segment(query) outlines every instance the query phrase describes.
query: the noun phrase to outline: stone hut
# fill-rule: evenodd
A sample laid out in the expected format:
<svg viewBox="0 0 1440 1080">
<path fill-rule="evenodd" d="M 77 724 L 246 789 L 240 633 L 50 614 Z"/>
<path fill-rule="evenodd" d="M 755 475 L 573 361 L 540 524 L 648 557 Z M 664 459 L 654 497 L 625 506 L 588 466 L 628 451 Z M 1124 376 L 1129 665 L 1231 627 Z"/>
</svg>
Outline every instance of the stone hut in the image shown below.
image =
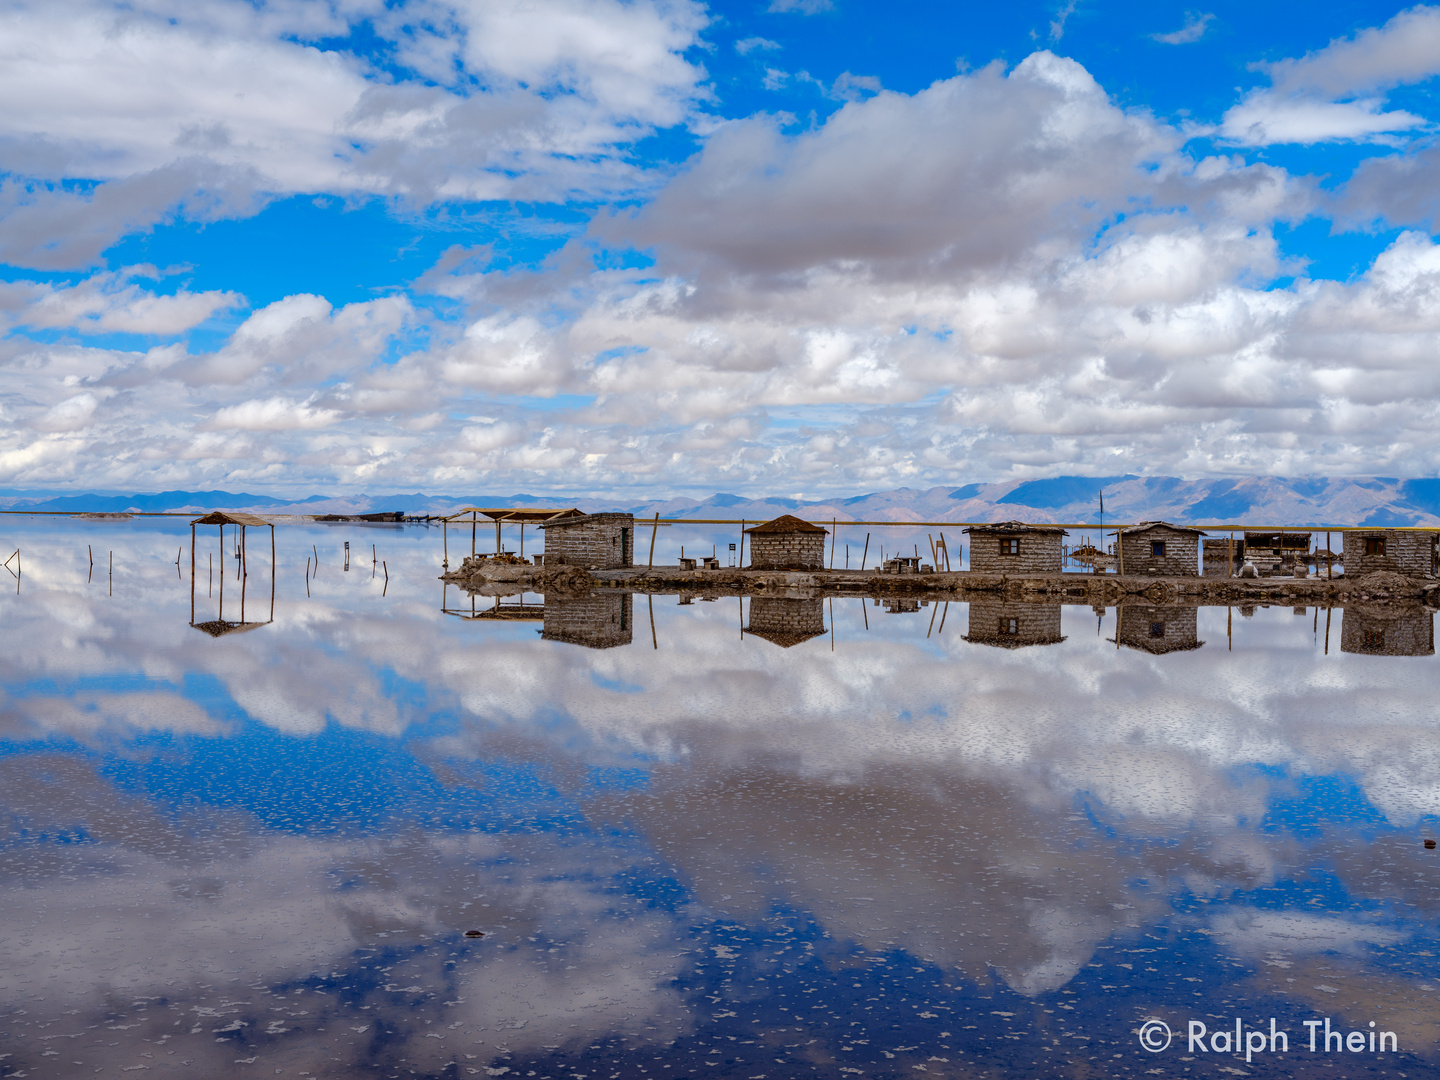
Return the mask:
<svg viewBox="0 0 1440 1080">
<path fill-rule="evenodd" d="M 1032 603 L 1009 601 L 1000 596 L 979 596 L 969 603 L 969 628 L 964 640 L 974 643 L 1006 648 L 1055 644 L 1066 640 L 1061 631 L 1062 604 L 1056 603 Z"/>
<path fill-rule="evenodd" d="M 826 633 L 823 616 L 823 602 L 821 598 L 755 597 L 751 598 L 749 606 L 749 624 L 743 632 L 763 638 L 785 649 Z"/>
<path fill-rule="evenodd" d="M 1118 531 L 1120 554 L 1117 569 L 1127 575 L 1141 574 L 1159 576 L 1196 577 L 1200 576 L 1200 538 L 1206 535 L 1201 530 L 1173 525 L 1166 522 L 1144 522 Z"/>
<path fill-rule="evenodd" d="M 973 526 L 963 530 L 971 536 L 969 569 L 974 572 L 996 574 L 1059 574 L 1062 569 L 1062 540 L 1068 533 L 1058 526 L 1032 525 L 1016 521 L 1007 522 Z"/>
<path fill-rule="evenodd" d="M 750 567 L 756 569 L 818 570 L 824 568 L 825 540 L 829 532 L 819 526 L 801 520 L 791 515 L 783 515 L 768 522 L 745 530 L 751 541 Z"/>
<path fill-rule="evenodd" d="M 545 530 L 545 548 L 544 557 L 546 565 L 570 565 L 592 570 L 628 568 L 633 564 L 634 518 L 630 513 L 601 513 L 575 516 L 544 523 L 540 527 Z"/>
<path fill-rule="evenodd" d="M 1416 577 L 1435 577 L 1440 570 L 1440 533 L 1429 531 L 1417 531 L 1390 529 L 1358 529 L 1343 531 L 1343 564 L 1346 576 L 1353 577 L 1380 570 L 1395 572 Z"/>
<path fill-rule="evenodd" d="M 631 644 L 633 635 L 632 626 L 633 594 L 608 591 L 602 591 L 592 595 L 580 597 L 547 596 L 543 611 L 542 639 L 567 643 L 595 649 L 601 649 Z"/>
<path fill-rule="evenodd" d="M 1198 608 L 1181 605 L 1156 606 L 1148 605 L 1121 605 L 1119 609 L 1118 644 L 1153 654 L 1160 654 L 1197 649 L 1204 644 L 1198 637 Z"/>
<path fill-rule="evenodd" d="M 1392 656 L 1434 656 L 1434 625 L 1432 613 L 1424 609 L 1387 610 L 1382 607 L 1374 610 L 1349 607 L 1342 612 L 1341 651 L 1345 653 Z"/>
</svg>

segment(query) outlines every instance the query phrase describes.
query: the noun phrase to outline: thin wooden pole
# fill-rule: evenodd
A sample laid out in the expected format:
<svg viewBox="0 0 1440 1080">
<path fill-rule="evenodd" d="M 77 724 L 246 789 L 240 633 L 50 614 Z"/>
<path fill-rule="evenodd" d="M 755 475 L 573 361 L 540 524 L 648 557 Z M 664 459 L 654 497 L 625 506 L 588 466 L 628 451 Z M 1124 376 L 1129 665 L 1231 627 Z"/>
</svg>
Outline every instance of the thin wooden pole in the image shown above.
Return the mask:
<svg viewBox="0 0 1440 1080">
<path fill-rule="evenodd" d="M 866 557 L 868 554 L 868 546 L 870 535 L 867 531 L 863 552 L 862 550 L 862 560 L 860 570 L 863 571 L 865 567 Z M 867 621 L 867 629 L 868 627 L 868 619 Z"/>
<path fill-rule="evenodd" d="M 1233 651 L 1232 627 L 1233 623 L 1233 608 L 1227 604 L 1227 651 Z"/>
<path fill-rule="evenodd" d="M 524 561 L 524 523 L 522 520 L 519 526 L 520 530 L 519 551 L 519 556 L 522 562 Z"/>
<path fill-rule="evenodd" d="M 225 573 L 223 563 L 225 551 L 224 524 L 219 524 L 220 540 L 221 567 L 220 582 L 219 611 L 217 617 L 218 620 L 223 622 L 223 603 L 224 595 Z"/>
<path fill-rule="evenodd" d="M 1331 533 L 1328 529 L 1326 535 L 1327 563 L 1327 580 L 1333 580 L 1333 551 Z M 1328 621 L 1328 612 L 1327 614 L 1327 623 Z"/>
<path fill-rule="evenodd" d="M 1331 608 L 1327 604 L 1327 614 L 1326 629 L 1324 647 L 1324 655 L 1328 656 L 1328 643 L 1330 630 L 1331 614 Z"/>
<path fill-rule="evenodd" d="M 478 519 L 478 515 L 472 511 L 472 558 L 476 553 L 477 537 Z"/>
<path fill-rule="evenodd" d="M 443 557 L 442 568 L 448 571 L 448 518 L 442 518 L 442 531 Z"/>
<path fill-rule="evenodd" d="M 495 522 L 496 530 L 496 545 L 495 549 L 497 557 L 501 554 L 502 542 L 502 527 L 501 520 L 497 518 Z"/>
<path fill-rule="evenodd" d="M 1118 564 L 1118 572 L 1120 576 L 1124 576 L 1123 547 L 1123 534 L 1117 526 L 1117 541 L 1116 545 Z M 1117 649 L 1119 636 L 1118 625 L 1118 607 L 1117 610 Z"/>
<path fill-rule="evenodd" d="M 866 597 L 861 597 L 860 600 L 862 607 L 862 617 L 864 621 L 864 625 L 867 632 L 868 632 L 868 613 L 866 610 Z"/>
<path fill-rule="evenodd" d="M 939 608 L 939 603 L 932 605 L 932 618 L 927 631 L 927 640 L 930 637 L 934 627 Z"/>
<path fill-rule="evenodd" d="M 653 567 L 653 559 L 658 528 L 658 512 L 656 512 L 652 526 L 652 535 L 648 560 L 647 567 Z"/>
<path fill-rule="evenodd" d="M 195 526 L 192 522 L 192 542 L 191 546 L 192 552 L 191 567 L 192 573 L 191 577 L 190 600 L 190 624 L 193 625 L 195 620 L 195 575 L 196 571 L 195 552 Z"/>
<path fill-rule="evenodd" d="M 652 633 L 652 646 L 654 650 L 658 651 L 658 640 L 656 633 L 653 609 L 653 594 L 647 594 L 647 600 L 649 608 L 649 616 Z"/>
<path fill-rule="evenodd" d="M 240 556 L 242 598 L 241 615 L 241 624 L 245 624 L 245 607 L 248 582 L 248 571 L 246 553 L 246 527 L 241 525 Z"/>
<path fill-rule="evenodd" d="M 940 625 L 937 631 L 937 637 L 943 634 L 943 628 L 945 624 L 945 620 L 948 613 L 949 600 L 944 602 L 944 610 L 941 615 Z"/>
<path fill-rule="evenodd" d="M 272 546 L 272 555 L 271 572 L 272 582 L 270 612 L 270 621 L 273 622 L 276 582 L 276 555 L 275 534 L 274 525 L 272 523 L 270 527 Z"/>
<path fill-rule="evenodd" d="M 948 543 L 942 531 L 940 534 L 941 547 L 944 555 L 945 563 L 946 572 L 951 572 L 951 565 L 948 554 Z M 942 622 L 943 624 L 943 615 Z"/>
<path fill-rule="evenodd" d="M 835 646 L 835 622 L 833 610 L 833 595 L 829 598 L 829 608 L 831 639 L 831 651 L 834 652 Z"/>
<path fill-rule="evenodd" d="M 1234 532 L 1232 528 L 1229 533 L 1227 548 L 1227 577 L 1234 577 Z"/>
<path fill-rule="evenodd" d="M 745 528 L 746 520 L 742 519 L 740 527 L 739 556 L 737 560 L 737 568 L 743 567 L 745 536 Z"/>
<path fill-rule="evenodd" d="M 834 570 L 836 540 L 838 536 L 838 519 L 832 519 L 832 545 L 829 565 L 830 569 Z"/>
</svg>

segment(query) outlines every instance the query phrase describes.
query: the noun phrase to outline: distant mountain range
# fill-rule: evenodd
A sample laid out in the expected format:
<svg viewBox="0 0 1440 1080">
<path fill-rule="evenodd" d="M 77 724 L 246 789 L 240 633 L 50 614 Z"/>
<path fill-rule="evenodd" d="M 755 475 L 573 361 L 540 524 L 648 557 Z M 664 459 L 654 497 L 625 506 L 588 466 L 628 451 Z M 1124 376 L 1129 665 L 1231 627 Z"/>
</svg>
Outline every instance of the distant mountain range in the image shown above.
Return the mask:
<svg viewBox="0 0 1440 1080">
<path fill-rule="evenodd" d="M 1106 523 L 1159 519 L 1199 525 L 1391 525 L 1440 526 L 1440 479 L 1351 478 L 1287 479 L 1271 477 L 1189 481 L 1177 478 L 1128 476 L 1068 477 L 917 489 L 901 488 L 840 499 L 755 498 L 721 493 L 705 499 L 681 498 L 632 502 L 579 495 L 505 495 L 439 496 L 422 493 L 342 496 L 313 495 L 301 500 L 219 491 L 178 491 L 144 494 L 0 491 L 0 509 L 39 511 L 138 512 L 203 512 L 214 509 L 249 510 L 262 513 L 366 513 L 401 510 L 409 514 L 444 514 L 464 507 L 575 506 L 587 511 L 622 510 L 644 517 L 765 520 L 786 512 L 818 521 L 982 522 L 1015 519 L 1033 522 L 1096 523 L 1103 490 Z"/>
</svg>

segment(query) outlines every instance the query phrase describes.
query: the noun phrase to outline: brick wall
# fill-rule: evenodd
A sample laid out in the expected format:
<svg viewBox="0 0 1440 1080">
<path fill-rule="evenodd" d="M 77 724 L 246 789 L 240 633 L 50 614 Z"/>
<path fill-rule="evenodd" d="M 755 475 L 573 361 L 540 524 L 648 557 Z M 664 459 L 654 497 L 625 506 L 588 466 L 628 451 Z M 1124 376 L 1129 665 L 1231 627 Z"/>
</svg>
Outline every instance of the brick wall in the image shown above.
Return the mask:
<svg viewBox="0 0 1440 1080">
<path fill-rule="evenodd" d="M 824 568 L 826 533 L 797 532 L 793 533 L 749 533 L 750 549 L 750 567 L 757 569 L 790 569 L 803 570 Z"/>
<path fill-rule="evenodd" d="M 1346 575 L 1355 576 L 1380 570 L 1390 571 L 1418 577 L 1432 577 L 1436 574 L 1434 554 L 1437 532 L 1405 532 L 1390 530 L 1365 530 L 1343 532 L 1343 562 Z M 1366 538 L 1383 538 L 1385 542 L 1385 556 L 1365 555 Z"/>
<path fill-rule="evenodd" d="M 1198 609 L 1184 606 L 1121 605 L 1119 609 L 1118 639 L 1120 644 L 1147 652 L 1160 654 L 1197 648 L 1204 643 L 1198 640 Z"/>
<path fill-rule="evenodd" d="M 970 533 L 970 571 L 994 574 L 1056 574 L 1062 571 L 1062 536 L 1058 534 L 1004 534 Z M 1001 539 L 1019 539 L 1019 555 L 1001 554 Z"/>
<path fill-rule="evenodd" d="M 975 643 L 1008 648 L 1059 643 L 1065 639 L 1061 632 L 1062 605 L 1058 603 L 1024 603 L 986 596 L 971 601 L 969 605 L 969 625 L 965 640 Z"/>
<path fill-rule="evenodd" d="M 1434 654 L 1434 633 L 1433 616 L 1429 611 L 1410 612 L 1394 618 L 1381 618 L 1367 612 L 1350 609 L 1342 613 L 1341 640 L 1341 651 L 1347 653 L 1393 656 L 1429 656 Z"/>
<path fill-rule="evenodd" d="M 1199 576 L 1199 538 L 1196 534 L 1160 527 L 1140 533 L 1121 535 L 1123 572 L 1127 575 L 1140 574 L 1162 576 Z M 1165 545 L 1165 554 L 1163 558 L 1152 557 L 1152 542 L 1163 541 Z"/>
<path fill-rule="evenodd" d="M 571 565 L 591 569 L 615 569 L 633 566 L 634 520 L 630 514 L 609 513 L 591 515 L 543 524 L 545 543 L 545 565 Z"/>
<path fill-rule="evenodd" d="M 633 595 L 629 593 L 603 592 L 585 597 L 571 598 L 547 597 L 544 606 L 542 639 L 569 643 L 598 649 L 630 644 L 632 640 Z"/>
<path fill-rule="evenodd" d="M 823 615 L 823 601 L 819 598 L 807 599 L 756 596 L 751 598 L 749 605 L 749 624 L 746 628 L 747 633 L 762 637 L 785 648 L 826 632 Z"/>
</svg>

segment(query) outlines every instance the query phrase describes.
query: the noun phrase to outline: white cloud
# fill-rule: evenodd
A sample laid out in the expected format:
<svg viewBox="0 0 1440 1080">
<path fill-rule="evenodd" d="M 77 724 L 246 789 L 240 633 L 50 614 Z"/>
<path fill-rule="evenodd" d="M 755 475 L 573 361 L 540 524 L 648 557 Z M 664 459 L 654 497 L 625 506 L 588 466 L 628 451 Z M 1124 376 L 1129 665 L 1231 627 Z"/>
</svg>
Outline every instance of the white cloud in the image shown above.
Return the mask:
<svg viewBox="0 0 1440 1080">
<path fill-rule="evenodd" d="M 1151 35 L 1153 40 L 1166 44 L 1176 45 L 1193 43 L 1202 39 L 1215 18 L 1213 14 L 1205 13 L 1187 12 L 1184 23 L 1180 29 L 1165 33 L 1155 33 Z"/>
<path fill-rule="evenodd" d="M 209 426 L 219 430 L 232 429 L 255 431 L 282 431 L 311 429 L 329 426 L 341 418 L 337 410 L 313 408 L 309 403 L 290 401 L 276 396 L 262 400 L 252 400 L 218 410 Z"/>
<path fill-rule="evenodd" d="M 743 56 L 755 50 L 779 50 L 782 46 L 777 42 L 763 37 L 755 36 L 736 41 L 734 47 L 737 53 Z"/>
<path fill-rule="evenodd" d="M 183 288 L 170 295 L 155 294 L 135 284 L 134 278 L 155 276 L 152 268 L 138 267 L 115 273 L 95 275 L 69 287 L 44 285 L 26 289 L 25 303 L 5 320 L 14 326 L 36 329 L 71 329 L 88 334 L 117 332 L 153 336 L 174 336 L 194 328 L 219 312 L 241 306 L 245 300 L 237 293 L 212 290 L 197 294 Z M 0 311 L 8 306 L 0 294 Z"/>
<path fill-rule="evenodd" d="M 313 15 L 225 0 L 178 5 L 156 0 L 119 10 L 101 0 L 9 4 L 0 15 L 0 131 L 12 177 L 0 198 L 10 211 L 0 230 L 0 253 L 36 265 L 84 265 L 118 236 L 180 209 L 203 217 L 220 191 L 220 212 L 243 212 L 259 192 L 352 192 L 393 194 L 416 198 L 559 198 L 634 190 L 647 182 L 622 149 L 655 129 L 689 121 L 705 93 L 703 69 L 682 58 L 708 20 L 692 0 L 549 0 L 527 5 L 420 0 L 395 6 L 365 5 L 347 14 L 370 22 L 420 78 L 391 80 L 354 54 L 306 44 L 305 39 L 344 37 L 351 29 L 338 8 L 316 7 Z M 77 177 L 106 182 L 83 194 L 47 186 L 48 181 Z"/>
<path fill-rule="evenodd" d="M 1367 29 L 1349 39 L 1337 39 L 1325 48 L 1302 57 L 1257 66 L 1269 73 L 1273 87 L 1253 91 L 1226 113 L 1218 130 L 1222 138 L 1244 145 L 1374 140 L 1427 125 L 1425 118 L 1401 110 L 1387 111 L 1377 92 L 1399 85 L 1421 81 L 1440 74 L 1440 8 L 1421 6 L 1399 13 L 1382 27 Z"/>
</svg>

